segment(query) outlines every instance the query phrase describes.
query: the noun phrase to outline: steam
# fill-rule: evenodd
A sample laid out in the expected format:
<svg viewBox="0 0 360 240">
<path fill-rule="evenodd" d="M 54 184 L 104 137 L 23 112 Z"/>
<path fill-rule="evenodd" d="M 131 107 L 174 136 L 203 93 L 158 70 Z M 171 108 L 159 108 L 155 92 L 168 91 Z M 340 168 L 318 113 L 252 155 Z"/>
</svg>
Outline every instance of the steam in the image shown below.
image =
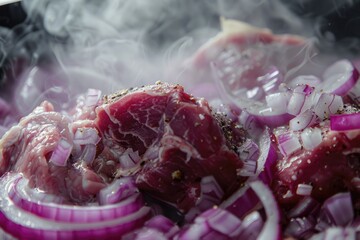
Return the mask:
<svg viewBox="0 0 360 240">
<path fill-rule="evenodd" d="M 223 16 L 247 22 L 256 26 L 269 28 L 278 33 L 292 33 L 310 37 L 315 35 L 310 23 L 296 15 L 281 0 L 153 0 L 106 0 L 102 1 L 90 0 L 23 0 L 22 3 L 28 15 L 27 22 L 11 31 L 1 29 L 0 38 L 4 39 L 0 49 L 2 53 L 0 63 L 10 58 L 5 78 L 6 84 L 14 93 L 9 101 L 14 101 L 22 115 L 46 99 L 56 101 L 58 110 L 70 106 L 76 95 L 83 93 L 88 88 L 99 88 L 106 94 L 125 88 L 153 83 L 158 80 L 182 84 L 191 90 L 196 81 L 187 75 L 183 63 L 204 43 L 220 31 L 219 17 Z M 35 90 L 28 90 L 32 86 L 36 86 Z"/>
</svg>

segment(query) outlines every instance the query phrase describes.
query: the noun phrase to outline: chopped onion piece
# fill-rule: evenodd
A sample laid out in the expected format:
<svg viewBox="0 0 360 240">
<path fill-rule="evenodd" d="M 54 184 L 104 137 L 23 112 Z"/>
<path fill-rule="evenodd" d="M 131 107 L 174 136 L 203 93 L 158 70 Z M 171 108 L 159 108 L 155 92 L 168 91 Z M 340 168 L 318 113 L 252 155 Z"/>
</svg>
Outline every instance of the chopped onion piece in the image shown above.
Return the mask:
<svg viewBox="0 0 360 240">
<path fill-rule="evenodd" d="M 75 133 L 74 135 L 74 139 L 73 140 L 75 144 L 82 145 L 93 144 L 95 145 L 99 143 L 100 139 L 98 132 L 95 128 L 78 128 Z"/>
<path fill-rule="evenodd" d="M 342 97 L 335 95 L 326 93 L 322 93 L 318 101 L 314 107 L 314 110 L 318 117 L 323 120 L 323 119 L 328 118 L 332 115 L 337 113 L 338 110 L 343 106 L 343 102 Z"/>
<path fill-rule="evenodd" d="M 159 240 L 168 240 L 168 238 L 161 232 L 155 229 L 147 228 L 142 228 L 142 229 L 138 231 L 134 234 L 135 236 L 132 235 L 126 236 L 120 239 L 127 240 L 150 240 L 154 239 Z"/>
<path fill-rule="evenodd" d="M 316 148 L 322 141 L 322 133 L 321 129 L 316 127 L 317 128 L 308 128 L 304 129 L 301 133 L 301 139 L 303 147 L 308 150 L 312 150 Z"/>
<path fill-rule="evenodd" d="M 360 81 L 357 81 L 357 82 L 353 88 L 349 91 L 348 95 L 356 104 L 360 104 Z"/>
<path fill-rule="evenodd" d="M 224 195 L 224 192 L 216 180 L 213 176 L 207 176 L 202 178 L 200 183 L 201 191 L 200 197 L 196 203 L 196 205 L 199 209 L 203 211 L 208 209 L 220 203 Z"/>
<path fill-rule="evenodd" d="M 254 116 L 258 123 L 262 124 L 262 126 L 267 126 L 271 128 L 279 127 L 280 126 L 288 123 L 290 119 L 294 116 L 286 112 L 286 109 L 280 109 L 264 108 L 255 113 L 250 113 Z"/>
<path fill-rule="evenodd" d="M 131 177 L 123 177 L 121 178 L 116 180 L 106 187 L 100 190 L 99 195 L 98 193 L 99 204 L 103 205 L 114 204 L 119 202 L 139 192 L 138 188 L 136 187 L 134 179 Z"/>
<path fill-rule="evenodd" d="M 296 115 L 300 114 L 306 99 L 306 97 L 309 93 L 309 86 L 307 85 L 300 85 L 296 87 L 295 88 L 289 100 L 286 111 L 290 114 L 295 115 Z"/>
<path fill-rule="evenodd" d="M 193 224 L 189 226 L 189 228 L 179 234 L 179 236 L 174 239 L 184 240 L 191 239 L 208 239 L 209 236 L 216 236 L 215 240 L 216 239 L 231 238 L 236 238 L 239 234 L 241 230 L 241 220 L 229 212 L 223 209 L 219 208 L 212 208 L 197 216 Z"/>
<path fill-rule="evenodd" d="M 359 136 L 360 132 L 357 130 L 348 130 L 344 132 L 344 133 L 349 140 L 353 140 L 354 139 L 358 136 Z M 330 129 L 335 131 L 339 131 L 340 130 L 331 129 L 331 117 L 330 120 Z"/>
<path fill-rule="evenodd" d="M 289 218 L 295 218 L 304 217 L 310 215 L 315 212 L 320 208 L 320 205 L 316 200 L 309 196 L 306 196 L 298 202 L 296 206 L 291 209 L 292 210 L 288 211 L 287 216 Z"/>
<path fill-rule="evenodd" d="M 297 151 L 301 149 L 301 145 L 299 140 L 297 136 L 294 134 L 290 132 L 291 133 L 280 134 L 282 135 L 277 136 L 278 140 L 279 146 L 278 145 L 280 151 L 284 156 L 288 156 Z"/>
<path fill-rule="evenodd" d="M 289 128 L 294 131 L 299 131 L 311 126 L 318 122 L 318 120 L 317 116 L 313 110 L 309 109 L 301 113 L 294 118 L 290 120 L 289 124 Z"/>
<path fill-rule="evenodd" d="M 315 224 L 313 219 L 304 217 L 302 218 L 297 218 L 291 219 L 285 230 L 285 234 L 295 238 L 298 239 L 307 239 L 312 235 L 313 235 L 315 231 L 314 228 Z"/>
<path fill-rule="evenodd" d="M 344 226 L 348 225 L 353 220 L 354 216 L 354 211 L 352 203 L 351 196 L 349 192 L 345 192 L 347 193 L 339 193 L 327 199 L 324 203 L 321 209 L 320 215 L 323 222 L 330 224 L 328 225 Z"/>
<path fill-rule="evenodd" d="M 125 151 L 120 157 L 119 161 L 121 165 L 121 168 L 125 169 L 129 169 L 134 167 L 139 163 L 141 159 L 139 155 L 138 151 L 136 151 L 134 152 L 132 148 L 129 148 L 125 150 Z"/>
<path fill-rule="evenodd" d="M 266 96 L 266 101 L 268 106 L 273 109 L 286 109 L 288 103 L 290 98 L 290 93 L 286 92 L 277 92 L 279 93 L 274 93 Z"/>
<path fill-rule="evenodd" d="M 248 131 L 249 133 L 250 134 L 254 136 L 258 136 L 263 130 L 255 116 L 251 114 L 247 111 L 243 110 L 240 114 L 238 118 L 240 123 L 243 125 L 244 129 Z"/>
<path fill-rule="evenodd" d="M 85 103 L 86 106 L 88 107 L 92 107 L 97 105 L 101 97 L 101 91 L 97 89 L 88 89 L 86 96 Z"/>
<path fill-rule="evenodd" d="M 216 214 L 214 214 L 209 218 L 207 220 L 208 225 L 214 230 L 219 232 L 230 237 L 234 237 L 238 234 L 240 225 L 241 225 L 241 220 L 236 217 L 227 211 L 219 208 L 216 208 Z"/>
<path fill-rule="evenodd" d="M 250 177 L 248 181 L 249 181 L 257 177 L 263 181 L 264 183 L 268 184 L 272 183 L 273 173 L 272 169 L 275 163 L 276 164 L 277 157 L 277 152 L 275 148 L 272 143 L 270 136 L 269 129 L 265 129 L 261 135 L 259 141 L 260 156 L 257 161 L 258 165 L 255 175 Z M 227 199 L 220 204 L 220 207 L 226 209 L 233 214 L 240 218 L 242 218 L 251 212 L 255 208 L 259 201 L 253 190 L 252 190 L 247 183 L 245 186 L 239 187 L 239 189 L 235 192 Z"/>
<path fill-rule="evenodd" d="M 239 170 L 238 175 L 241 176 L 247 177 L 250 176 L 255 176 L 257 168 L 258 168 L 257 163 L 257 161 L 249 160 L 244 160 L 244 164 L 242 168 Z"/>
<path fill-rule="evenodd" d="M 344 114 L 334 115 L 330 116 L 330 129 L 336 131 L 346 131 L 351 130 L 360 129 L 360 113 L 354 113 L 350 114 Z"/>
<path fill-rule="evenodd" d="M 296 192 L 297 195 L 306 196 L 312 195 L 311 194 L 313 187 L 311 185 L 305 184 L 298 184 Z"/>
<path fill-rule="evenodd" d="M 251 212 L 255 208 L 258 203 L 258 199 L 254 192 L 250 189 L 248 185 L 244 185 L 246 186 L 241 187 L 227 199 L 221 203 L 219 207 L 223 208 L 227 210 L 238 217 L 238 218 L 242 218 Z"/>
<path fill-rule="evenodd" d="M 312 236 L 310 239 L 311 240 L 332 240 L 336 239 L 343 240 L 356 240 L 357 238 L 355 229 L 350 227 L 345 228 L 337 227 L 329 227 L 331 228 L 327 228 L 324 232 L 321 232 Z"/>
<path fill-rule="evenodd" d="M 50 163 L 51 161 L 54 165 L 61 166 L 66 166 L 67 162 L 68 159 L 71 153 L 72 149 L 73 146 L 66 140 L 62 138 L 59 142 L 57 146 L 53 152 L 49 160 Z"/>
<path fill-rule="evenodd" d="M 244 162 L 244 167 L 240 170 L 239 175 L 242 176 L 252 176 L 256 173 L 257 167 L 257 161 L 259 157 L 260 151 L 259 153 L 259 148 L 255 142 L 250 139 L 247 139 L 243 145 L 242 145 L 238 148 L 239 156 Z"/>
<path fill-rule="evenodd" d="M 155 229 L 165 234 L 166 237 L 169 238 L 173 237 L 179 230 L 179 226 L 177 225 L 172 221 L 164 216 L 160 215 L 156 215 L 158 216 L 155 216 L 146 222 L 144 226 L 146 227 Z"/>
<path fill-rule="evenodd" d="M 88 164 L 92 164 L 96 156 L 96 152 L 97 150 L 95 145 L 93 144 L 87 144 L 84 148 L 80 157 L 81 160 Z"/>
<path fill-rule="evenodd" d="M 343 96 L 347 94 L 354 86 L 358 81 L 359 77 L 359 73 L 352 63 L 348 60 L 344 59 L 336 62 L 327 68 L 323 74 L 323 82 L 318 86 L 325 92 L 332 93 L 338 95 Z"/>
<path fill-rule="evenodd" d="M 255 142 L 250 139 L 247 139 L 238 149 L 240 158 L 245 161 L 255 161 L 258 159 L 259 155 L 259 148 Z"/>
</svg>

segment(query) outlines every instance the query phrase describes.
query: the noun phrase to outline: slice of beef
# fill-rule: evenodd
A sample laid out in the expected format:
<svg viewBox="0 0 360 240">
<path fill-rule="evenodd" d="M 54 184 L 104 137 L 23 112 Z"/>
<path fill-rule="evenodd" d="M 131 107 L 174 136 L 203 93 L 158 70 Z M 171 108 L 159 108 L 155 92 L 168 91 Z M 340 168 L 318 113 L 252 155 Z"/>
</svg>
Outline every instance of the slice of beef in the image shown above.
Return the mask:
<svg viewBox="0 0 360 240">
<path fill-rule="evenodd" d="M 76 130 L 83 127 L 94 127 L 93 120 L 80 120 L 72 119 L 67 115 L 54 111 L 53 105 L 48 102 L 44 102 L 27 116 L 21 119 L 21 121 L 7 132 L 0 141 L 0 176 L 8 171 L 14 171 L 23 173 L 29 180 L 30 187 L 36 187 L 46 192 L 63 196 L 71 202 L 83 204 L 93 199 L 101 188 L 105 186 L 103 179 L 98 176 L 89 166 L 80 161 L 73 161 L 70 155 L 65 166 L 59 166 L 50 161 L 51 157 L 62 139 L 72 145 L 73 143 L 73 135 Z"/>
<path fill-rule="evenodd" d="M 305 54 L 311 54 L 311 44 L 306 45 L 306 40 L 300 37 L 293 35 L 278 35 L 274 34 L 268 29 L 258 28 L 245 23 L 232 20 L 222 20 L 222 27 L 223 31 L 209 41 L 200 48 L 189 62 L 192 69 L 190 77 L 196 76 L 195 82 L 203 82 L 207 89 L 216 89 L 212 92 L 218 92 L 220 85 L 227 94 L 239 100 L 238 104 L 243 105 L 248 102 L 248 98 L 258 101 L 263 101 L 266 94 L 276 91 L 279 85 L 285 77 L 293 77 L 300 73 L 302 68 L 306 65 Z M 316 76 L 318 69 L 314 69 L 308 64 L 306 69 Z M 202 93 L 201 89 L 195 88 L 192 91 L 208 96 L 208 92 Z"/>
<path fill-rule="evenodd" d="M 321 202 L 327 198 L 337 193 L 347 191 L 351 191 L 355 196 L 359 196 L 360 192 L 359 182 L 360 178 L 360 131 L 356 130 L 347 132 L 335 131 L 330 130 L 328 120 L 315 127 L 322 129 L 322 142 L 312 150 L 307 150 L 303 148 L 289 156 L 281 158 L 277 164 L 274 173 L 274 179 L 272 187 L 274 193 L 279 203 L 285 208 L 294 206 L 303 197 L 296 194 L 298 184 L 308 184 L 313 186 L 311 194 L 313 198 Z"/>
<path fill-rule="evenodd" d="M 229 148 L 227 140 L 217 119 L 213 116 L 207 101 L 195 98 L 185 92 L 182 86 L 159 83 L 159 84 L 145 87 L 109 96 L 103 105 L 97 108 L 97 115 L 96 124 L 101 134 L 104 149 L 98 158 L 113 160 L 113 164 L 116 165 L 114 174 L 121 175 L 135 175 L 138 188 L 163 201 L 171 203 L 185 211 L 194 206 L 200 194 L 200 181 L 202 177 L 213 175 L 228 197 L 244 179 L 236 174 L 242 168 L 243 163 L 236 152 Z M 128 166 L 123 162 L 118 160 L 125 156 L 132 156 L 135 166 L 126 171 Z M 125 150 L 132 149 L 131 154 Z M 241 145 L 241 136 L 239 141 Z"/>
</svg>

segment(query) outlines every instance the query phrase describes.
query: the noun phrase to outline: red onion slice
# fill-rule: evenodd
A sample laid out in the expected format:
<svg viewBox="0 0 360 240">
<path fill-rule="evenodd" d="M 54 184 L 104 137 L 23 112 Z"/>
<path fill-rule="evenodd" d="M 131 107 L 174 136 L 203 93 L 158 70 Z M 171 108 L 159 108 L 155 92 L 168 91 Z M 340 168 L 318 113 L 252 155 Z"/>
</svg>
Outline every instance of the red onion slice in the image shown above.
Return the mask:
<svg viewBox="0 0 360 240">
<path fill-rule="evenodd" d="M 331 93 L 342 96 L 346 95 L 354 86 L 358 82 L 359 76 L 359 72 L 352 63 L 348 60 L 344 59 L 336 62 L 330 66 L 324 71 L 323 76 L 323 82 L 317 87 L 327 93 Z"/>
<path fill-rule="evenodd" d="M 143 207 L 136 211 L 126 215 L 115 218 L 93 222 L 80 223 L 76 222 L 61 222 L 42 218 L 17 207 L 8 196 L 8 194 L 13 186 L 16 175 L 8 174 L 0 179 L 0 187 L 3 191 L 0 192 L 0 207 L 2 210 L 0 213 L 0 226 L 8 233 L 19 239 L 35 240 L 60 239 L 74 240 L 77 239 L 89 239 L 93 240 L 98 239 L 110 240 L 115 239 L 142 226 L 149 218 L 151 214 L 151 209 L 148 207 Z"/>
<path fill-rule="evenodd" d="M 25 211 L 27 211 L 39 217 L 55 221 L 65 222 L 84 223 L 98 222 L 103 221 L 110 220 L 131 214 L 137 211 L 145 205 L 141 196 L 142 195 L 137 194 L 125 199 L 117 204 L 102 206 L 70 206 L 61 204 L 49 203 L 45 203 L 34 201 L 22 191 L 21 191 L 19 182 L 23 180 L 22 178 L 17 178 L 14 182 L 9 191 L 9 197 L 15 205 Z"/>
<path fill-rule="evenodd" d="M 253 211 L 244 218 L 241 224 L 241 232 L 239 236 L 238 235 L 238 239 L 255 240 L 256 240 L 264 225 L 264 222 L 259 212 L 257 211 Z"/>
<path fill-rule="evenodd" d="M 260 155 L 257 161 L 258 165 L 257 172 L 256 170 L 256 175 L 260 179 L 266 184 L 270 184 L 272 181 L 273 177 L 273 173 L 272 169 L 274 165 L 275 165 L 278 158 L 277 152 L 275 147 L 271 139 L 269 129 L 265 129 L 263 133 L 262 133 L 260 137 L 259 142 Z"/>
<path fill-rule="evenodd" d="M 259 235 L 257 239 L 261 240 L 274 239 L 281 239 L 280 222 L 280 216 L 279 209 L 276 202 L 274 197 L 270 189 L 260 181 L 255 181 L 250 183 L 251 188 L 259 198 L 264 207 L 267 219 L 264 224 L 264 226 Z"/>
<path fill-rule="evenodd" d="M 28 186 L 29 180 L 23 177 L 19 174 L 14 177 L 14 181 L 16 182 L 16 191 L 17 189 L 19 195 L 23 196 L 27 199 L 31 199 L 31 201 L 39 203 L 64 204 L 66 204 L 66 201 L 64 197 L 60 195 L 60 196 L 43 192 L 37 188 L 31 188 Z M 15 188 L 12 188 L 13 191 L 15 191 Z M 11 195 L 11 193 L 8 194 Z"/>
<path fill-rule="evenodd" d="M 330 116 L 330 129 L 336 131 L 346 131 L 351 130 L 360 129 L 360 113 L 351 113 L 353 114 L 348 114 L 334 115 Z"/>
<path fill-rule="evenodd" d="M 115 239 L 142 226 L 149 217 L 151 213 L 151 209 L 147 207 L 144 207 L 135 213 L 116 219 L 109 221 L 104 221 L 93 223 L 61 223 L 38 218 L 31 214 L 23 213 L 19 210 L 13 207 L 9 207 L 6 211 L 0 213 L 0 224 L 5 231 L 10 234 L 19 239 L 34 240 L 46 240 L 50 239 L 55 240 L 76 240 L 80 239 L 99 240 L 97 239 L 110 240 Z"/>
</svg>

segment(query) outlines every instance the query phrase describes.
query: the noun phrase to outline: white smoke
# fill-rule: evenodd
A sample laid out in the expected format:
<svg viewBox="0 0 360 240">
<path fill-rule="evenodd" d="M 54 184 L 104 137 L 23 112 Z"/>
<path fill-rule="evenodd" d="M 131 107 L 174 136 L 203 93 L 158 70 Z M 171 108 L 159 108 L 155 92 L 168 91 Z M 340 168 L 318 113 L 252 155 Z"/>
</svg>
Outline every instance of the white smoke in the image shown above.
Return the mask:
<svg viewBox="0 0 360 240">
<path fill-rule="evenodd" d="M 106 0 L 102 1 L 92 0 L 23 0 L 22 3 L 29 17 L 28 21 L 36 25 L 38 30 L 31 32 L 18 43 L 20 50 L 25 47 L 20 42 L 30 38 L 31 46 L 25 49 L 33 53 L 33 57 L 39 59 L 46 51 L 46 57 L 42 67 L 37 62 L 29 64 L 29 69 L 21 75 L 21 83 L 17 89 L 16 97 L 23 110 L 30 109 L 49 96 L 63 96 L 65 92 L 66 106 L 76 94 L 85 92 L 87 88 L 99 88 L 106 94 L 124 88 L 153 83 L 158 80 L 182 84 L 190 88 L 193 81 L 190 76 L 182 77 L 184 69 L 182 64 L 205 42 L 219 32 L 219 17 L 223 16 L 247 22 L 256 26 L 269 28 L 276 33 L 292 33 L 312 37 L 314 33 L 310 23 L 294 14 L 282 0 L 136 0 Z M 35 83 L 39 85 L 38 90 L 31 95 L 23 93 L 27 85 Z M 42 83 L 44 74 L 49 79 L 55 79 L 56 84 L 51 87 L 51 82 L 46 84 Z M 36 34 L 41 35 L 42 40 L 37 40 Z M 39 94 L 50 90 L 49 94 Z"/>
</svg>

